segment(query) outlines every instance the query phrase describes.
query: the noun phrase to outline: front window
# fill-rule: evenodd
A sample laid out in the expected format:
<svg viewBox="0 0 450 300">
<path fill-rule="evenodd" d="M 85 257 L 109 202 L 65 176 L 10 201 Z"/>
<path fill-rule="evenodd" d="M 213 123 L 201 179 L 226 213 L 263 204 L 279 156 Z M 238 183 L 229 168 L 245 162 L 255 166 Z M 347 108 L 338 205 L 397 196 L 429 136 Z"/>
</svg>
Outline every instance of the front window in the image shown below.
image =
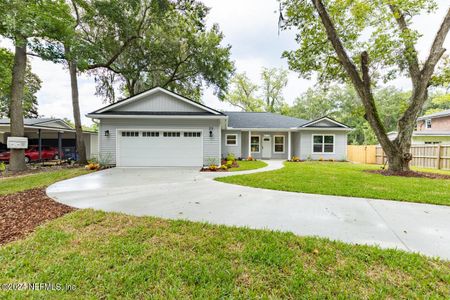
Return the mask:
<svg viewBox="0 0 450 300">
<path fill-rule="evenodd" d="M 277 153 L 284 153 L 285 141 L 285 137 L 283 136 L 274 136 L 274 152 Z"/>
<path fill-rule="evenodd" d="M 432 127 L 432 123 L 431 119 L 427 119 L 426 122 L 426 128 L 429 129 Z"/>
<path fill-rule="evenodd" d="M 260 152 L 260 137 L 258 136 L 252 136 L 251 139 L 251 152 L 258 153 Z"/>
<path fill-rule="evenodd" d="M 313 135 L 313 153 L 333 153 L 334 151 L 334 135 Z"/>
<path fill-rule="evenodd" d="M 226 145 L 229 146 L 236 146 L 237 144 L 237 135 L 235 134 L 227 134 L 226 137 Z"/>
</svg>

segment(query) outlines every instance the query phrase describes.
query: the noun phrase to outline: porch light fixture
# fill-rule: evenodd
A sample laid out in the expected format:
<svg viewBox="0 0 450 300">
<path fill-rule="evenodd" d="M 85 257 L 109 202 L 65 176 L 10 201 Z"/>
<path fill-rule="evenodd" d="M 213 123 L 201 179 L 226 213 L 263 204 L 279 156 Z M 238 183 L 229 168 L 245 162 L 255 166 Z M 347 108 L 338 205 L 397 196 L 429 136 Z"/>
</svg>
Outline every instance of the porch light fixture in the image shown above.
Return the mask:
<svg viewBox="0 0 450 300">
<path fill-rule="evenodd" d="M 106 130 L 104 134 L 107 138 L 108 137 L 110 136 L 110 131 L 108 130 Z"/>
<path fill-rule="evenodd" d="M 209 137 L 213 137 L 213 127 L 209 127 Z"/>
</svg>

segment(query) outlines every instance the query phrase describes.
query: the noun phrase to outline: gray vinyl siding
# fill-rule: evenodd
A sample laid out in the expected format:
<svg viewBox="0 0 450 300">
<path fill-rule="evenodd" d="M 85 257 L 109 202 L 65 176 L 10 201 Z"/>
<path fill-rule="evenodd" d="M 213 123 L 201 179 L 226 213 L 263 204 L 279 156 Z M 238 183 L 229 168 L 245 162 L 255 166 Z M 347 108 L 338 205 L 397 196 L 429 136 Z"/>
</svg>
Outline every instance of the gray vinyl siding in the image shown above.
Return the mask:
<svg viewBox="0 0 450 300">
<path fill-rule="evenodd" d="M 236 158 L 242 157 L 242 153 L 241 148 L 242 150 L 242 145 L 241 132 L 239 131 L 233 131 L 223 130 L 222 133 L 222 157 L 226 157 L 229 153 L 233 153 Z M 237 144 L 232 146 L 227 146 L 226 143 L 226 135 L 228 135 L 229 134 L 233 134 L 237 135 Z"/>
<path fill-rule="evenodd" d="M 299 132 L 292 132 L 291 135 L 292 146 L 291 152 L 292 152 L 290 157 L 295 156 L 300 157 L 300 137 L 301 133 Z"/>
<path fill-rule="evenodd" d="M 244 131 L 242 132 L 241 133 L 241 139 L 242 145 L 241 149 L 242 157 L 243 158 L 245 159 L 249 157 L 248 148 L 249 150 L 249 141 L 248 132 Z"/>
<path fill-rule="evenodd" d="M 117 129 L 135 129 L 139 130 L 144 129 L 162 129 L 166 128 L 175 130 L 192 129 L 198 129 L 203 131 L 203 156 L 204 164 L 206 165 L 215 160 L 215 164 L 220 162 L 220 125 L 219 120 L 182 119 L 127 119 L 103 119 L 100 121 L 99 128 L 100 139 L 99 143 L 100 155 L 103 159 L 108 159 L 110 164 L 116 164 L 116 139 Z M 213 127 L 213 136 L 209 137 L 209 128 Z M 104 134 L 105 130 L 109 130 L 110 135 L 107 138 Z"/>
<path fill-rule="evenodd" d="M 300 158 L 303 160 L 311 159 L 314 160 L 318 160 L 321 158 L 325 159 L 346 160 L 347 158 L 347 133 L 338 131 L 325 131 L 321 130 L 316 132 L 314 131 L 305 131 L 300 133 Z M 312 136 L 315 134 L 330 134 L 335 135 L 335 150 L 334 154 L 325 153 L 315 154 L 312 153 Z"/>
<path fill-rule="evenodd" d="M 113 111 L 138 111 L 161 112 L 204 112 L 204 110 L 189 103 L 178 99 L 172 96 L 162 92 L 159 92 L 152 95 L 147 96 L 126 104 L 113 109 Z"/>
</svg>

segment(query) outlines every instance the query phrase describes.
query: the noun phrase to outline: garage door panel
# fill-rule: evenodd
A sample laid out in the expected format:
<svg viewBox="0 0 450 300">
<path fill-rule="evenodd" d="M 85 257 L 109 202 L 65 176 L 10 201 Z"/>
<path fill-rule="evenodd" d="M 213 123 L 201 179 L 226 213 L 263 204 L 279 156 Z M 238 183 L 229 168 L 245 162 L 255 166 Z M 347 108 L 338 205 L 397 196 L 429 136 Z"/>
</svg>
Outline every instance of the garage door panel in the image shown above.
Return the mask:
<svg viewBox="0 0 450 300">
<path fill-rule="evenodd" d="M 164 136 L 163 131 L 159 131 L 159 136 L 143 136 L 142 131 L 140 131 L 138 136 L 123 136 L 119 132 L 118 141 L 118 166 L 203 166 L 203 143 L 202 136 L 188 137 L 184 137 L 182 130 L 178 136 Z M 177 131 L 170 130 L 172 133 Z"/>
</svg>

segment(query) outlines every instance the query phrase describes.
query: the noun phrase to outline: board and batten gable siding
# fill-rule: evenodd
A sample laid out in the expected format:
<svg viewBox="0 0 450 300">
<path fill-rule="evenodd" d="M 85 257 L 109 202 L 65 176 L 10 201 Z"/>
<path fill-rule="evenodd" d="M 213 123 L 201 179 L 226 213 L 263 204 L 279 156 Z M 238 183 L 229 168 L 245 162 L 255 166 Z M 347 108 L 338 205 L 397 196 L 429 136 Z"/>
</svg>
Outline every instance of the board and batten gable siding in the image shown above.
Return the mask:
<svg viewBox="0 0 450 300">
<path fill-rule="evenodd" d="M 111 111 L 120 111 L 159 112 L 205 112 L 204 110 L 191 104 L 187 102 L 182 101 L 168 94 L 162 92 L 158 92 L 153 94 L 115 108 Z"/>
<path fill-rule="evenodd" d="M 112 164 L 112 165 L 116 164 L 116 135 L 118 129 L 134 129 L 138 130 L 153 129 L 155 130 L 170 129 L 183 131 L 183 129 L 189 130 L 194 129 L 202 130 L 203 142 L 203 159 L 204 165 L 210 164 L 214 159 L 215 163 L 220 163 L 221 129 L 219 120 L 193 119 L 129 119 L 125 118 L 117 119 L 105 119 L 100 120 L 99 129 L 100 143 L 99 147 L 100 151 L 100 155 L 103 159 L 107 158 L 111 161 L 107 163 Z M 209 128 L 213 127 L 213 136 L 209 137 Z M 104 131 L 109 130 L 109 136 L 105 136 Z"/>
<path fill-rule="evenodd" d="M 321 130 L 319 131 L 306 131 L 300 132 L 300 157 L 302 160 L 306 160 L 310 159 L 315 160 L 323 159 L 346 160 L 347 156 L 347 132 L 329 130 Z M 335 135 L 335 142 L 334 153 L 313 153 L 312 135 Z"/>
<path fill-rule="evenodd" d="M 228 154 L 232 154 L 237 158 L 242 157 L 242 145 L 241 132 L 239 131 L 227 130 L 223 130 L 222 133 L 222 156 L 223 158 L 227 157 Z M 227 146 L 226 143 L 226 136 L 229 134 L 235 134 L 237 137 L 237 144 L 235 145 L 231 145 Z"/>
</svg>

